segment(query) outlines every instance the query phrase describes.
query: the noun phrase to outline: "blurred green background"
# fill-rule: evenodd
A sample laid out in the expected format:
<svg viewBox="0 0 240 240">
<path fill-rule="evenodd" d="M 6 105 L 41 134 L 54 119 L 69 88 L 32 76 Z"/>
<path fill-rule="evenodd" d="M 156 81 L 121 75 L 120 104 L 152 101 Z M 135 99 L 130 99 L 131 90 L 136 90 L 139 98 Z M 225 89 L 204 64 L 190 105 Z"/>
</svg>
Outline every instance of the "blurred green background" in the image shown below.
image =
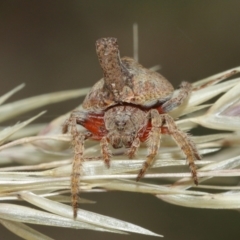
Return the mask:
<svg viewBox="0 0 240 240">
<path fill-rule="evenodd" d="M 194 81 L 231 68 L 240 65 L 240 1 L 229 0 L 189 1 L 152 0 L 90 1 L 58 1 L 54 0 L 28 1 L 9 0 L 0 2 L 0 94 L 3 94 L 23 82 L 27 84 L 25 89 L 15 95 L 12 100 L 50 92 L 92 86 L 102 75 L 95 52 L 95 41 L 101 37 L 117 37 L 120 47 L 122 56 L 132 56 L 133 49 L 132 38 L 132 25 L 136 22 L 139 26 L 139 62 L 148 67 L 160 64 L 162 68 L 160 72 L 177 87 L 182 80 Z M 231 240 L 240 239 L 240 214 L 236 211 L 190 209 L 171 205 L 160 201 L 152 196 L 137 194 L 110 192 L 112 193 L 82 194 L 83 197 L 98 201 L 95 205 L 81 205 L 84 208 L 134 223 L 160 234 L 164 235 L 166 240 L 199 240 L 226 239 Z M 124 239 L 152 239 L 154 238 L 135 234 L 124 235 L 36 226 L 36 228 L 56 239 L 106 239 Z M 71 110 L 83 100 L 78 99 L 47 107 L 48 113 L 40 120 L 47 123 L 59 115 Z M 0 239 L 20 239 L 1 226 Z M 26 114 L 19 120 L 24 120 L 33 114 Z"/>
</svg>

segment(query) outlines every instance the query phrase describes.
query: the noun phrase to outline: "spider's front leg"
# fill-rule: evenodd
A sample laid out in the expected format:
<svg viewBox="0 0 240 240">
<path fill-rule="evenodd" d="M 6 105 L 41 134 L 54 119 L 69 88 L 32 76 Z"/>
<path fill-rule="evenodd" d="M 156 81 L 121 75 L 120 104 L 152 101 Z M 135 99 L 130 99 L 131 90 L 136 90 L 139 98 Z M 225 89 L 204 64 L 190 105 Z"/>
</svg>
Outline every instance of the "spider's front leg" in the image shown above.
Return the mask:
<svg viewBox="0 0 240 240">
<path fill-rule="evenodd" d="M 72 165 L 71 182 L 71 190 L 72 200 L 73 214 L 74 220 L 77 216 L 78 202 L 79 188 L 79 184 L 81 172 L 82 163 L 84 160 L 83 156 L 84 150 L 84 141 L 92 135 L 88 132 L 86 133 L 82 133 L 78 131 L 77 126 L 78 114 L 80 114 L 80 112 L 76 111 L 74 111 L 69 118 L 64 124 L 62 130 L 63 133 L 67 133 L 69 129 L 72 137 L 72 146 L 74 150 L 74 157 Z"/>
<path fill-rule="evenodd" d="M 152 127 L 147 140 L 148 147 L 149 153 L 147 157 L 147 159 L 144 163 L 144 164 L 137 177 L 137 181 L 141 180 L 140 179 L 145 173 L 149 166 L 151 166 L 153 162 L 155 157 L 158 152 L 160 146 L 161 136 L 161 128 L 163 124 L 162 114 L 161 116 L 156 109 L 151 109 L 148 114 L 151 119 L 151 123 Z"/>
<path fill-rule="evenodd" d="M 196 160 L 200 160 L 201 158 L 200 154 L 198 152 L 197 148 L 195 144 L 189 136 L 189 135 L 177 128 L 177 126 L 174 120 L 171 116 L 167 114 L 163 114 L 162 116 L 164 119 L 168 129 L 168 134 L 171 135 L 177 144 L 181 149 L 185 155 L 189 165 L 193 179 L 195 184 L 198 185 L 198 180 L 196 168 L 194 161 Z"/>
<path fill-rule="evenodd" d="M 149 154 L 147 157 L 147 159 L 139 173 L 137 179 L 137 181 L 143 176 L 147 169 L 153 162 L 156 155 L 159 149 L 160 145 L 161 129 L 165 122 L 167 126 L 167 133 L 172 136 L 175 141 L 182 150 L 186 156 L 192 175 L 195 184 L 198 185 L 198 180 L 196 168 L 194 161 L 196 159 L 200 161 L 201 157 L 194 143 L 188 135 L 177 128 L 173 118 L 167 114 L 159 114 L 157 110 L 153 109 L 148 113 L 150 113 L 152 128 L 149 134 L 148 140 L 149 150 Z"/>
<path fill-rule="evenodd" d="M 134 156 L 136 152 L 140 145 L 140 141 L 139 137 L 136 137 L 132 143 L 131 148 L 130 146 L 130 150 L 129 148 L 126 153 L 131 160 Z"/>
<path fill-rule="evenodd" d="M 101 152 L 103 157 L 104 162 L 108 169 L 110 166 L 110 159 L 112 155 L 111 151 L 110 150 L 108 144 L 109 146 L 108 140 L 106 136 L 105 136 L 101 139 L 100 144 L 101 148 Z"/>
</svg>

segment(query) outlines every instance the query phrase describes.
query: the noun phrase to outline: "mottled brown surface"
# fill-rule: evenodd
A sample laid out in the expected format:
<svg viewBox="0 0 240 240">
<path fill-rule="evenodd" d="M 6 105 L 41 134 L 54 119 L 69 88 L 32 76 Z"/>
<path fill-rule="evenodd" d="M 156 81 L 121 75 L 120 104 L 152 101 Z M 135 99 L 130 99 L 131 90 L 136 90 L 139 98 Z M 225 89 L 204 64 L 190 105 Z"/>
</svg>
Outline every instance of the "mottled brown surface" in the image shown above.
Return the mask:
<svg viewBox="0 0 240 240">
<path fill-rule="evenodd" d="M 83 102 L 83 108 L 88 109 L 97 109 L 101 110 L 111 106 L 117 103 L 124 102 L 145 106 L 150 106 L 156 104 L 156 102 L 162 103 L 169 99 L 172 96 L 174 89 L 171 83 L 159 73 L 150 70 L 144 67 L 131 58 L 127 57 L 120 59 L 120 53 L 118 44 L 116 38 L 111 37 L 107 38 L 102 38 L 96 41 L 96 50 L 99 60 L 100 65 L 103 71 L 103 79 L 99 80 L 93 87 Z"/>
</svg>

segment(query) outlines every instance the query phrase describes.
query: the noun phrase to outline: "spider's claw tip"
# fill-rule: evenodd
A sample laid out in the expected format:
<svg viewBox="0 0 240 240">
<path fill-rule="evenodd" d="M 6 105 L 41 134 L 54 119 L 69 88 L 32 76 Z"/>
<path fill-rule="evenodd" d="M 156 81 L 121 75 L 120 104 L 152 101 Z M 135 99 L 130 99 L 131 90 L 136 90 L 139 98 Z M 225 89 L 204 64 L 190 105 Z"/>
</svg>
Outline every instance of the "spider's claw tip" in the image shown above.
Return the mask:
<svg viewBox="0 0 240 240">
<path fill-rule="evenodd" d="M 77 216 L 77 212 L 75 210 L 73 214 L 73 219 L 76 220 Z"/>
<path fill-rule="evenodd" d="M 105 165 L 109 170 L 110 166 L 110 161 L 105 161 Z"/>
<path fill-rule="evenodd" d="M 197 187 L 199 183 L 198 184 L 198 179 L 196 178 L 194 178 L 194 182 Z"/>
<path fill-rule="evenodd" d="M 143 177 L 144 173 L 145 172 L 141 169 L 136 179 L 137 182 Z"/>
</svg>

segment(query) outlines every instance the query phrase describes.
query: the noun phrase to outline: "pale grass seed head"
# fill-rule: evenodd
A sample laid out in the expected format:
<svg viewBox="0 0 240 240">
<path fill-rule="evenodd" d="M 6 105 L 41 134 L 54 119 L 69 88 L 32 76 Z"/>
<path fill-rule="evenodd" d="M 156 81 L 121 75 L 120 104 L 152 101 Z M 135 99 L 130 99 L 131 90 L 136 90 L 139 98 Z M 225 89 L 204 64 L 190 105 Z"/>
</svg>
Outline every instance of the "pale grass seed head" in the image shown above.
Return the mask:
<svg viewBox="0 0 240 240">
<path fill-rule="evenodd" d="M 240 67 L 238 67 L 193 83 L 194 90 L 187 102 L 170 114 L 176 118 L 177 126 L 186 132 L 199 126 L 220 131 L 214 134 L 201 134 L 192 137 L 203 157 L 202 161 L 197 161 L 199 181 L 199 186 L 195 187 L 183 155 L 180 150 L 169 136 L 163 136 L 160 150 L 155 162 L 140 182 L 135 181 L 138 172 L 141 168 L 147 154 L 147 147 L 143 143 L 134 160 L 127 159 L 125 155 L 119 155 L 113 156 L 110 169 L 106 168 L 103 161 L 99 160 L 100 152 L 99 142 L 94 142 L 89 140 L 85 142 L 85 157 L 91 157 L 92 161 L 84 161 L 81 173 L 80 192 L 103 191 L 114 190 L 146 193 L 151 194 L 162 200 L 178 205 L 197 208 L 232 209 L 240 209 L 240 188 L 237 184 L 236 177 L 240 176 L 239 166 L 240 162 L 240 78 L 222 81 L 239 72 Z M 67 134 L 61 134 L 62 123 L 68 118 L 69 113 L 54 120 L 48 124 L 32 124 L 33 121 L 45 113 L 43 112 L 26 121 L 12 126 L 1 128 L 0 134 L 0 222 L 8 229 L 24 239 L 52 239 L 24 224 L 29 223 L 34 224 L 120 233 L 136 233 L 157 236 L 161 236 L 139 226 L 106 216 L 79 209 L 77 219 L 73 220 L 70 202 L 70 180 L 73 151 L 69 147 L 71 136 Z M 12 95 L 25 86 L 21 85 L 0 98 L 0 122 L 6 121 L 26 112 L 46 105 L 85 95 L 89 89 L 66 91 L 37 96 L 6 104 L 3 103 Z M 94 203 L 86 199 L 81 199 L 80 203 L 88 204 Z M 156 180 L 156 184 L 146 183 L 147 178 Z M 23 201 L 30 203 L 31 207 L 22 206 Z M 158 179 L 163 179 L 169 183 L 162 184 Z M 217 189 L 221 193 L 211 193 Z M 85 131 L 80 126 L 78 131 Z M 35 206 L 41 209 L 37 210 Z"/>
</svg>

